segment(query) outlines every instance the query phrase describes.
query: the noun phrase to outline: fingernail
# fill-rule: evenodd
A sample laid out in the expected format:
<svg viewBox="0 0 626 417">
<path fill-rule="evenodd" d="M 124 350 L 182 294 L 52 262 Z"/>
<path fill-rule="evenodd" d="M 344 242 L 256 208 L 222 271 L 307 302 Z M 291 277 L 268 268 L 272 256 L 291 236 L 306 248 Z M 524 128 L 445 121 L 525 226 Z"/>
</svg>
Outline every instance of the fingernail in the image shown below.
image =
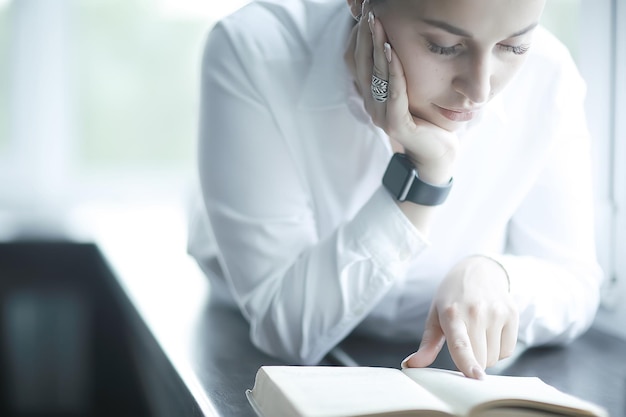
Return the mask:
<svg viewBox="0 0 626 417">
<path fill-rule="evenodd" d="M 408 362 L 410 359 L 415 353 L 413 353 L 406 357 L 401 363 L 401 369 L 404 369 L 408 368 Z"/>
<path fill-rule="evenodd" d="M 384 52 L 388 63 L 391 63 L 392 58 L 391 51 L 391 45 L 387 42 L 385 42 L 384 45 Z"/>
<path fill-rule="evenodd" d="M 483 380 L 485 377 L 485 373 L 483 369 L 479 367 L 476 366 L 471 369 L 471 373 L 474 378 L 479 380 Z"/>
<path fill-rule="evenodd" d="M 370 29 L 373 35 L 374 31 L 374 18 L 375 20 L 373 13 L 370 11 L 368 14 L 368 21 Z"/>
</svg>

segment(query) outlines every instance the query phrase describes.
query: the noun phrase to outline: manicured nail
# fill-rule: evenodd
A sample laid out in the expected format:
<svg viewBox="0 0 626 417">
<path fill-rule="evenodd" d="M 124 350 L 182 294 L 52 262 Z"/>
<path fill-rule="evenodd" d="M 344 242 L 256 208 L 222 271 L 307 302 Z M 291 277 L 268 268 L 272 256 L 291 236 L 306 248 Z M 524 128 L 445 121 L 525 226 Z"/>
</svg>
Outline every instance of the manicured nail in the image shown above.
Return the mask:
<svg viewBox="0 0 626 417">
<path fill-rule="evenodd" d="M 471 373 L 474 378 L 479 380 L 483 380 L 485 377 L 485 373 L 483 369 L 479 367 L 476 366 L 471 369 Z"/>
<path fill-rule="evenodd" d="M 384 52 L 388 63 L 391 63 L 392 58 L 391 51 L 391 45 L 387 42 L 385 42 L 384 45 Z"/>
<path fill-rule="evenodd" d="M 414 353 L 405 358 L 401 363 L 401 369 L 405 369 L 408 368 L 408 362 L 410 359 L 414 354 Z"/>
<path fill-rule="evenodd" d="M 370 11 L 368 14 L 368 21 L 370 29 L 372 33 L 373 35 L 374 33 L 374 20 L 375 18 L 372 12 Z"/>
</svg>

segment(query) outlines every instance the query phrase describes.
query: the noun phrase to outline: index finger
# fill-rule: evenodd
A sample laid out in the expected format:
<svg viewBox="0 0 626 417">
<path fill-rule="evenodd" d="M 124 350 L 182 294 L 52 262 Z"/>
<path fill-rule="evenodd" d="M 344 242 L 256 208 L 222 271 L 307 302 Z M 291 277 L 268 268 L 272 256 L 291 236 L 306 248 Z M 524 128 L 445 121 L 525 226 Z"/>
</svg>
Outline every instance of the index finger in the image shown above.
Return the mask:
<svg viewBox="0 0 626 417">
<path fill-rule="evenodd" d="M 373 45 L 373 73 L 387 82 L 389 78 L 389 72 L 388 68 L 389 60 L 386 56 L 385 50 L 387 41 L 386 34 L 380 22 L 376 17 L 371 10 L 368 13 L 368 23 L 370 27 Z"/>
<path fill-rule="evenodd" d="M 479 364 L 473 352 L 471 343 L 467 328 L 464 321 L 456 317 L 449 319 L 439 320 L 443 330 L 451 357 L 458 368 L 465 376 L 476 379 L 483 379 L 485 374 L 483 369 Z"/>
<path fill-rule="evenodd" d="M 407 84 L 403 67 L 394 49 L 389 45 L 389 52 L 392 58 L 389 64 L 389 99 L 387 105 L 387 117 L 391 126 L 406 126 L 414 121 L 409 111 L 409 102 L 407 92 Z"/>
<path fill-rule="evenodd" d="M 364 2 L 363 5 L 363 12 L 364 14 L 358 24 L 356 39 L 355 60 L 357 77 L 360 88 L 364 95 L 371 82 L 372 68 L 374 63 L 372 51 L 373 49 L 373 40 L 368 20 L 369 10 L 368 4 Z"/>
</svg>

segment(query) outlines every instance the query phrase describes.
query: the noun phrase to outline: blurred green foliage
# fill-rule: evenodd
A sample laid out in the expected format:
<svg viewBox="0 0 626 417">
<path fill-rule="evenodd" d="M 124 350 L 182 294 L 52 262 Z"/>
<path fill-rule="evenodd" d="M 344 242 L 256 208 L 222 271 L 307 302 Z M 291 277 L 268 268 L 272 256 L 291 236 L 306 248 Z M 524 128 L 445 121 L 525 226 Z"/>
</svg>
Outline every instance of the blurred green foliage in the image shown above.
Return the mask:
<svg viewBox="0 0 626 417">
<path fill-rule="evenodd" d="M 581 0 L 547 0 L 541 23 L 553 33 L 569 48 L 570 52 L 575 59 L 578 55 L 579 33 L 580 18 Z"/>
<path fill-rule="evenodd" d="M 210 25 L 200 17 L 196 20 L 169 17 L 159 13 L 157 2 L 145 0 L 72 0 L 74 15 L 74 48 L 78 119 L 79 154 L 87 169 L 99 169 L 103 166 L 149 166 L 177 168 L 191 163 L 195 143 L 198 107 L 199 72 L 202 44 Z"/>
</svg>

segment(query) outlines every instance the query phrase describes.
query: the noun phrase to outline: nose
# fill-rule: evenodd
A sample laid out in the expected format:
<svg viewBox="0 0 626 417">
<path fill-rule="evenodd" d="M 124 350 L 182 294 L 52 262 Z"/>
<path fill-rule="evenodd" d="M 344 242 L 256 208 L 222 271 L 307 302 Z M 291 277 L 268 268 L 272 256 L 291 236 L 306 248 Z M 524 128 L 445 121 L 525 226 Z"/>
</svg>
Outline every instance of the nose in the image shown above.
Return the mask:
<svg viewBox="0 0 626 417">
<path fill-rule="evenodd" d="M 493 71 L 491 57 L 487 54 L 476 54 L 461 62 L 459 70 L 453 81 L 453 86 L 455 90 L 464 96 L 470 101 L 475 104 L 480 104 L 488 101 L 492 92 L 492 83 Z"/>
</svg>

